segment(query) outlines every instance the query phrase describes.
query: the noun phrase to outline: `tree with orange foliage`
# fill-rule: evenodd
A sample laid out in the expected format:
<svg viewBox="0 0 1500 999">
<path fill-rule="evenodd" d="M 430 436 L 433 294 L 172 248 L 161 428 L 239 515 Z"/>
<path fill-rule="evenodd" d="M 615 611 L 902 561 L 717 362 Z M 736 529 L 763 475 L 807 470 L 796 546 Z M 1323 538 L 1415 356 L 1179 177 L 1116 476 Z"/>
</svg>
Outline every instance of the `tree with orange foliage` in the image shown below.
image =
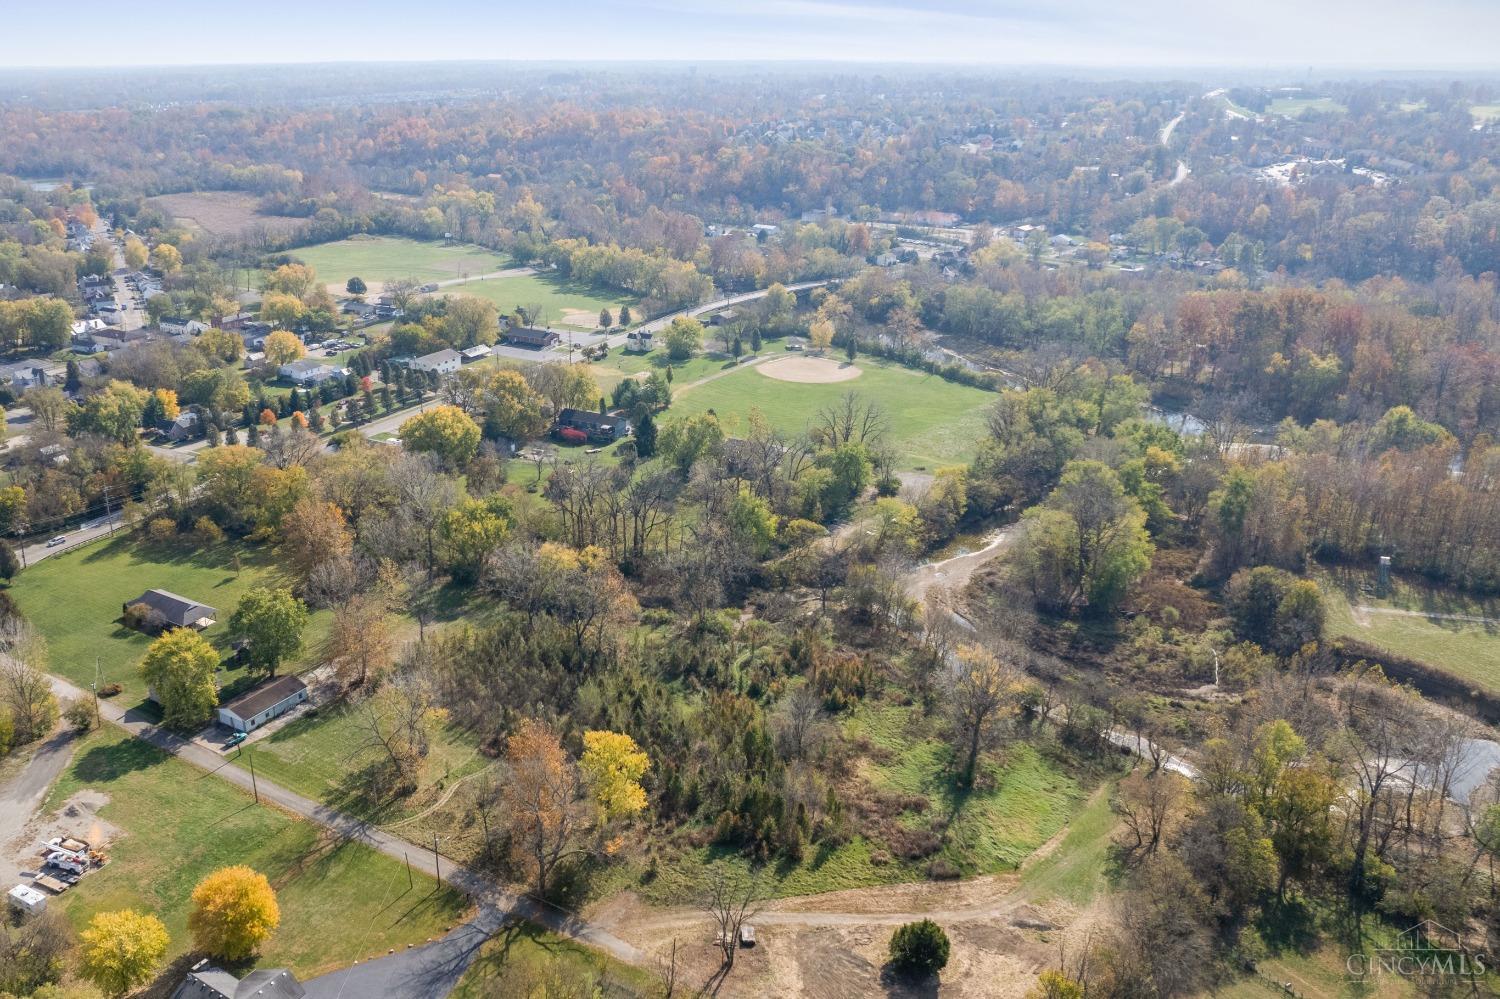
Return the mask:
<svg viewBox="0 0 1500 999">
<path fill-rule="evenodd" d="M 543 722 L 525 718 L 508 740 L 505 756 L 508 773 L 501 795 L 510 823 L 513 862 L 526 871 L 537 896 L 545 896 L 553 873 L 564 859 L 584 852 L 576 845 L 585 825 L 585 814 L 580 797 L 580 780 L 577 766 L 561 744 L 556 733 Z"/>
</svg>

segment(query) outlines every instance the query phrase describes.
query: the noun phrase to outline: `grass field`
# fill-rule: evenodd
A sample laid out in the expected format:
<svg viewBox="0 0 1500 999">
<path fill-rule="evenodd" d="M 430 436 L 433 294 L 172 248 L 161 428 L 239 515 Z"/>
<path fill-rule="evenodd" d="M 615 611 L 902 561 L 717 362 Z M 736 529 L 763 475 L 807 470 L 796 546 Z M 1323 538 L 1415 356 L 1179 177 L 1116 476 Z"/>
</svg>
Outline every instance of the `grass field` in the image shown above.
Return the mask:
<svg viewBox="0 0 1500 999">
<path fill-rule="evenodd" d="M 1098 893 L 1106 888 L 1106 874 L 1112 842 L 1111 834 L 1119 822 L 1110 804 L 1110 786 L 1103 786 L 1069 822 L 1066 834 L 1053 852 L 1022 870 L 1021 885 L 1036 903 L 1058 898 L 1079 906 L 1087 905 Z"/>
<path fill-rule="evenodd" d="M 51 793 L 47 807 L 55 809 L 79 790 L 89 789 L 110 795 L 99 815 L 122 831 L 109 847 L 110 863 L 54 902 L 79 928 L 96 912 L 129 907 L 156 913 L 166 924 L 172 938 L 172 958 L 192 949 L 186 925 L 191 889 L 204 875 L 224 865 L 245 863 L 266 875 L 276 890 L 281 911 L 281 927 L 265 948 L 260 963 L 267 966 L 289 965 L 303 979 L 439 935 L 461 918 L 466 904 L 461 895 L 445 888 L 434 894 L 434 881 L 419 875 L 409 887 L 406 866 L 359 843 L 331 840 L 316 826 L 255 802 L 238 789 L 119 731 L 108 728 L 88 736 Z"/>
<path fill-rule="evenodd" d="M 1470 106 L 1470 113 L 1476 123 L 1486 124 L 1500 119 L 1500 104 L 1478 104 Z"/>
<path fill-rule="evenodd" d="M 440 293 L 466 294 L 492 301 L 504 313 L 511 313 L 518 307 L 524 307 L 550 327 L 590 331 L 596 330 L 600 310 L 607 307 L 616 318 L 622 305 L 628 305 L 638 314 L 638 300 L 634 297 L 608 289 L 571 282 L 551 273 L 499 277 L 478 281 L 467 281 L 462 284 L 442 289 Z"/>
<path fill-rule="evenodd" d="M 1320 572 L 1317 578 L 1327 597 L 1329 633 L 1357 638 L 1424 662 L 1494 691 L 1500 691 L 1500 599 L 1477 600 L 1445 589 L 1396 578 L 1390 596 L 1379 598 L 1373 594 L 1374 574 L 1363 570 L 1337 569 Z M 1488 619 L 1491 623 L 1442 617 L 1438 615 Z"/>
<path fill-rule="evenodd" d="M 743 432 L 750 411 L 757 408 L 774 427 L 788 434 L 802 433 L 820 410 L 852 391 L 878 404 L 890 423 L 889 440 L 897 448 L 901 468 L 933 468 L 970 461 L 985 433 L 986 413 L 996 398 L 992 392 L 957 384 L 881 360 L 862 358 L 857 362 L 863 373 L 853 380 L 826 384 L 793 383 L 769 378 L 751 366 L 690 389 L 676 389 L 671 409 L 661 418 L 666 421 L 714 409 L 730 434 Z"/>
<path fill-rule="evenodd" d="M 50 557 L 20 573 L 8 590 L 28 619 L 46 637 L 50 653 L 49 670 L 86 688 L 95 679 L 96 659 L 102 684 L 116 681 L 123 686 L 122 703 L 135 703 L 145 696 L 145 687 L 135 668 L 153 639 L 119 624 L 123 604 L 149 588 L 162 588 L 217 607 L 219 621 L 204 634 L 224 651 L 228 618 L 242 595 L 256 586 L 287 584 L 270 551 L 230 541 L 202 549 L 190 538 L 169 546 L 139 543 L 133 534 Z M 314 649 L 322 639 L 332 615 L 327 611 L 314 612 L 305 635 L 305 650 Z M 238 680 L 241 672 L 221 672 L 221 683 Z"/>
<path fill-rule="evenodd" d="M 635 968 L 545 931 L 530 923 L 512 923 L 502 929 L 484 944 L 475 960 L 451 995 L 453 999 L 489 999 L 502 996 L 597 995 L 602 996 L 646 995 L 656 983 L 654 976 L 642 969 Z"/>
<path fill-rule="evenodd" d="M 332 289 L 341 293 L 349 277 L 359 276 L 373 288 L 380 282 L 393 279 L 411 279 L 423 283 L 446 281 L 500 270 L 515 266 L 507 256 L 475 246 L 386 236 L 355 236 L 343 240 L 297 248 L 288 252 L 291 256 L 314 267 L 320 278 Z"/>
<path fill-rule="evenodd" d="M 1279 98 L 1271 102 L 1268 109 L 1270 113 L 1295 118 L 1309 112 L 1327 113 L 1345 113 L 1348 108 L 1328 97 L 1318 98 Z"/>
</svg>

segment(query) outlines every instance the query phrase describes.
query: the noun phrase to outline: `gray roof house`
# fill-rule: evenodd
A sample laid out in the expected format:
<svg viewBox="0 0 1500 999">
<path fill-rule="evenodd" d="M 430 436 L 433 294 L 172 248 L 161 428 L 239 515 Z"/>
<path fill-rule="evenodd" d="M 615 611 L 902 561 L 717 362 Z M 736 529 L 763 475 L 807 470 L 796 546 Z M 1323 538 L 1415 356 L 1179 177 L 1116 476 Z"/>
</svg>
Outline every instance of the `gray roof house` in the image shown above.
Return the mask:
<svg viewBox="0 0 1500 999">
<path fill-rule="evenodd" d="M 281 365 L 279 371 L 280 376 L 298 385 L 315 385 L 334 378 L 343 378 L 347 373 L 347 369 L 326 365 L 311 359 L 301 359 Z"/>
<path fill-rule="evenodd" d="M 161 616 L 168 626 L 202 628 L 213 624 L 218 612 L 216 608 L 164 590 L 150 588 L 140 596 L 123 604 L 126 610 L 134 606 L 143 605 L 151 611 Z"/>
<path fill-rule="evenodd" d="M 220 723 L 236 731 L 250 732 L 308 699 L 308 687 L 298 676 L 288 674 L 280 676 L 261 684 L 218 707 L 217 716 Z"/>
<path fill-rule="evenodd" d="M 227 971 L 200 961 L 172 994 L 171 999 L 303 999 L 307 992 L 290 970 L 283 968 L 254 970 L 242 980 Z"/>
<path fill-rule="evenodd" d="M 199 415 L 195 412 L 190 410 L 181 412 L 178 417 L 171 421 L 163 421 L 160 428 L 170 441 L 177 442 L 189 439 L 196 435 L 199 422 Z"/>
<path fill-rule="evenodd" d="M 462 357 L 457 351 L 450 348 L 447 348 L 416 358 L 409 362 L 409 367 L 414 370 L 444 374 L 449 374 L 458 370 L 462 362 Z"/>
<path fill-rule="evenodd" d="M 583 432 L 593 441 L 609 441 L 621 439 L 632 431 L 631 424 L 629 419 L 623 415 L 615 414 L 602 414 L 589 410 L 570 408 L 563 408 L 558 414 L 555 425 L 557 429 L 566 428 Z"/>
</svg>

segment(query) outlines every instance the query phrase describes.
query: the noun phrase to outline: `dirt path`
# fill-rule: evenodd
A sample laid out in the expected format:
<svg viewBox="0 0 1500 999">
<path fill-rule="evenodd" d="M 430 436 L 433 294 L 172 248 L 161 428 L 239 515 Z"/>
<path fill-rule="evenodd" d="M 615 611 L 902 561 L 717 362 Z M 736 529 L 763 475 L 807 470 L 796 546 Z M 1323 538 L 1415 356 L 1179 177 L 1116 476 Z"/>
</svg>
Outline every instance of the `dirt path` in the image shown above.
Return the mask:
<svg viewBox="0 0 1500 999">
<path fill-rule="evenodd" d="M 944 586 L 956 595 L 965 588 L 975 572 L 1000 554 L 1014 537 L 1015 526 L 1011 525 L 993 532 L 981 548 L 917 567 L 908 579 L 907 590 L 910 597 L 920 603 L 933 586 Z"/>
<path fill-rule="evenodd" d="M 34 852 L 34 844 L 25 842 L 25 833 L 43 797 L 72 757 L 75 744 L 72 731 L 64 731 L 53 735 L 40 744 L 24 767 L 0 788 L 0 876 L 6 879 L 6 887 L 14 883 L 22 866 L 16 858 Z"/>
</svg>

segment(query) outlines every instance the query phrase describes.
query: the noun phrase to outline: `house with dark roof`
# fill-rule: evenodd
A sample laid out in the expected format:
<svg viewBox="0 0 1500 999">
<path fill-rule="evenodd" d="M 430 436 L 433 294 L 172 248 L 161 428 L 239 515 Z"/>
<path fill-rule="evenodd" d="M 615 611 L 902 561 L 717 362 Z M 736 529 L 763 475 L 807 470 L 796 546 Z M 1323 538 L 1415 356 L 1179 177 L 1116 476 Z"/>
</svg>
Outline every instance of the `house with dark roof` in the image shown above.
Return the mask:
<svg viewBox="0 0 1500 999">
<path fill-rule="evenodd" d="M 509 345 L 539 350 L 548 348 L 560 342 L 560 336 L 556 331 L 531 327 L 509 327 L 504 334 L 503 341 Z"/>
<path fill-rule="evenodd" d="M 304 999 L 306 991 L 292 972 L 284 968 L 262 969 L 253 971 L 243 979 L 210 964 L 205 960 L 195 965 L 184 980 L 172 994 L 171 999 Z"/>
<path fill-rule="evenodd" d="M 171 421 L 162 421 L 160 428 L 166 437 L 174 443 L 190 439 L 197 435 L 200 421 L 198 413 L 194 411 L 189 410 L 180 412 L 178 417 Z"/>
<path fill-rule="evenodd" d="M 135 608 L 142 608 L 147 615 L 162 622 L 165 627 L 186 627 L 200 629 L 212 626 L 218 612 L 216 608 L 162 589 L 149 589 L 140 596 L 123 604 L 123 610 L 128 614 Z"/>
<path fill-rule="evenodd" d="M 558 414 L 553 431 L 570 430 L 585 433 L 590 440 L 607 442 L 621 439 L 631 432 L 631 424 L 628 418 L 622 414 L 610 413 L 601 414 L 590 410 L 564 408 Z"/>
<path fill-rule="evenodd" d="M 300 678 L 294 675 L 284 675 L 271 679 L 219 706 L 216 714 L 220 723 L 235 731 L 250 732 L 307 700 L 308 688 Z"/>
</svg>

